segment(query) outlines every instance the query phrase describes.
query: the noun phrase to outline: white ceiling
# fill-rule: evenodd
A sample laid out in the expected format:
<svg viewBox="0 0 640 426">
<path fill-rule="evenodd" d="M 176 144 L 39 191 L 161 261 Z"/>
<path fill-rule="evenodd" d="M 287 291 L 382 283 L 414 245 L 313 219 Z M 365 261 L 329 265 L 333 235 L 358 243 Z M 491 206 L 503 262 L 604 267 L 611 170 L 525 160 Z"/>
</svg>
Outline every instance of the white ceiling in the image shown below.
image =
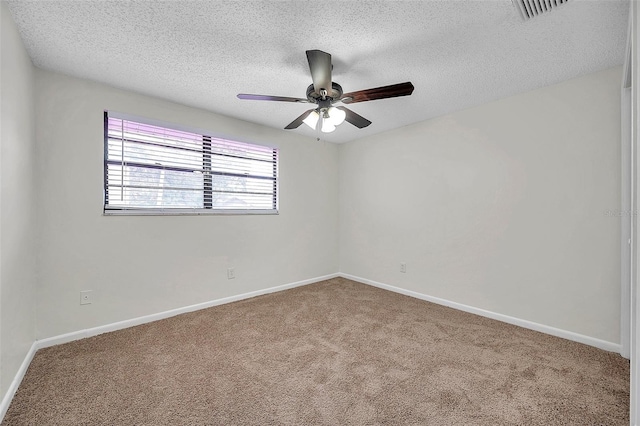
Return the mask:
<svg viewBox="0 0 640 426">
<path fill-rule="evenodd" d="M 412 96 L 353 104 L 350 108 L 374 123 L 363 130 L 345 123 L 330 134 L 319 134 L 303 125 L 292 131 L 334 142 L 344 142 L 456 111 L 624 63 L 628 10 L 628 0 L 575 0 L 524 23 L 510 0 L 447 1 L 139 1 L 7 1 L 27 49 L 36 66 L 205 109 L 280 129 L 311 107 L 307 104 L 237 100 L 238 92 L 305 98 L 307 86 L 312 83 L 304 50 L 319 49 L 333 54 L 333 78 L 347 92 L 409 81 L 416 87 Z"/>
</svg>

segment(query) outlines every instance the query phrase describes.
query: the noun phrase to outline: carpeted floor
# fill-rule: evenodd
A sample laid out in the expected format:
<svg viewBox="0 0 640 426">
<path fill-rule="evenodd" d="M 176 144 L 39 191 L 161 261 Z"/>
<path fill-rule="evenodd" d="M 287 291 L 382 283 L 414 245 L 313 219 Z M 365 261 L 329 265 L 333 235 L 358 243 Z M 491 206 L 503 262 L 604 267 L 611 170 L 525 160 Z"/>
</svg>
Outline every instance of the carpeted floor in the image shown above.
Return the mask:
<svg viewBox="0 0 640 426">
<path fill-rule="evenodd" d="M 335 279 L 187 314 L 38 351 L 4 419 L 2 425 L 457 425 L 628 425 L 629 361 L 612 353 L 382 290 L 340 278 Z"/>
</svg>

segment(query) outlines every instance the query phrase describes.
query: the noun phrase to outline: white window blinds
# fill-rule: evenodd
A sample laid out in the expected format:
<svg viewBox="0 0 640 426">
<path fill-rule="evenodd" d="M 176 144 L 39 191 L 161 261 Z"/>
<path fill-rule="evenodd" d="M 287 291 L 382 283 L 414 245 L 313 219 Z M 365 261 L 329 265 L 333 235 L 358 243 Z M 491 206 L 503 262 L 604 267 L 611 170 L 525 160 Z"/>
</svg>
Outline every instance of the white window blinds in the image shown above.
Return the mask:
<svg viewBox="0 0 640 426">
<path fill-rule="evenodd" d="M 278 183 L 278 149 L 239 142 L 112 117 L 105 111 L 104 204 L 105 214 L 202 214 L 217 213 L 262 214 L 277 213 Z"/>
</svg>

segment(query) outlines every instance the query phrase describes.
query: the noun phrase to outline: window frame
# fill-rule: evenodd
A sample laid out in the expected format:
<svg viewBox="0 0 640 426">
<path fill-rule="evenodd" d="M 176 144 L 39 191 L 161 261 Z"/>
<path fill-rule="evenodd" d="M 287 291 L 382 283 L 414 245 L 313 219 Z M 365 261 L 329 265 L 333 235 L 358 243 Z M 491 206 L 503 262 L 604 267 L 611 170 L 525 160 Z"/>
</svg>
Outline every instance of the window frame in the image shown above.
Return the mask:
<svg viewBox="0 0 640 426">
<path fill-rule="evenodd" d="M 216 136 L 212 133 L 175 124 L 124 114 L 109 110 L 104 110 L 104 124 L 103 129 L 104 141 L 103 164 L 103 183 L 102 212 L 103 216 L 171 216 L 194 215 L 198 216 L 219 215 L 279 215 L 279 164 L 280 160 L 279 149 L 273 146 L 239 141 L 232 139 Z M 108 181 L 109 173 L 108 166 L 114 162 L 109 159 L 109 118 L 113 118 L 146 125 L 160 127 L 165 129 L 193 133 L 202 137 L 202 164 L 204 172 L 212 167 L 212 156 L 220 156 L 211 150 L 215 145 L 216 140 L 244 145 L 270 149 L 273 167 L 273 174 L 271 178 L 265 178 L 273 180 L 272 199 L 272 209 L 249 208 L 245 209 L 238 208 L 230 209 L 214 208 L 212 199 L 214 175 L 219 173 L 205 174 L 203 182 L 203 206 L 198 208 L 188 207 L 171 207 L 167 206 L 155 207 L 133 207 L 109 205 L 108 200 L 109 186 Z M 171 170 L 170 166 L 161 170 Z M 144 164 L 135 166 L 144 168 Z M 149 166 L 150 170 L 158 167 Z"/>
</svg>

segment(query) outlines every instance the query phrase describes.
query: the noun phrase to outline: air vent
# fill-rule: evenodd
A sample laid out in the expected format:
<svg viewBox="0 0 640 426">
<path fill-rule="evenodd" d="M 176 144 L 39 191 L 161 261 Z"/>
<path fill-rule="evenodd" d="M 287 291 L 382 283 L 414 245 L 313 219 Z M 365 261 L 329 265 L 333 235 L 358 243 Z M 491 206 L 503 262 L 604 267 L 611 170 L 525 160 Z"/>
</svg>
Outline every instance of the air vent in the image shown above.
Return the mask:
<svg viewBox="0 0 640 426">
<path fill-rule="evenodd" d="M 565 4 L 570 0 L 512 0 L 522 19 L 524 21 L 528 20 L 537 16 L 551 11 L 559 6 Z"/>
</svg>

